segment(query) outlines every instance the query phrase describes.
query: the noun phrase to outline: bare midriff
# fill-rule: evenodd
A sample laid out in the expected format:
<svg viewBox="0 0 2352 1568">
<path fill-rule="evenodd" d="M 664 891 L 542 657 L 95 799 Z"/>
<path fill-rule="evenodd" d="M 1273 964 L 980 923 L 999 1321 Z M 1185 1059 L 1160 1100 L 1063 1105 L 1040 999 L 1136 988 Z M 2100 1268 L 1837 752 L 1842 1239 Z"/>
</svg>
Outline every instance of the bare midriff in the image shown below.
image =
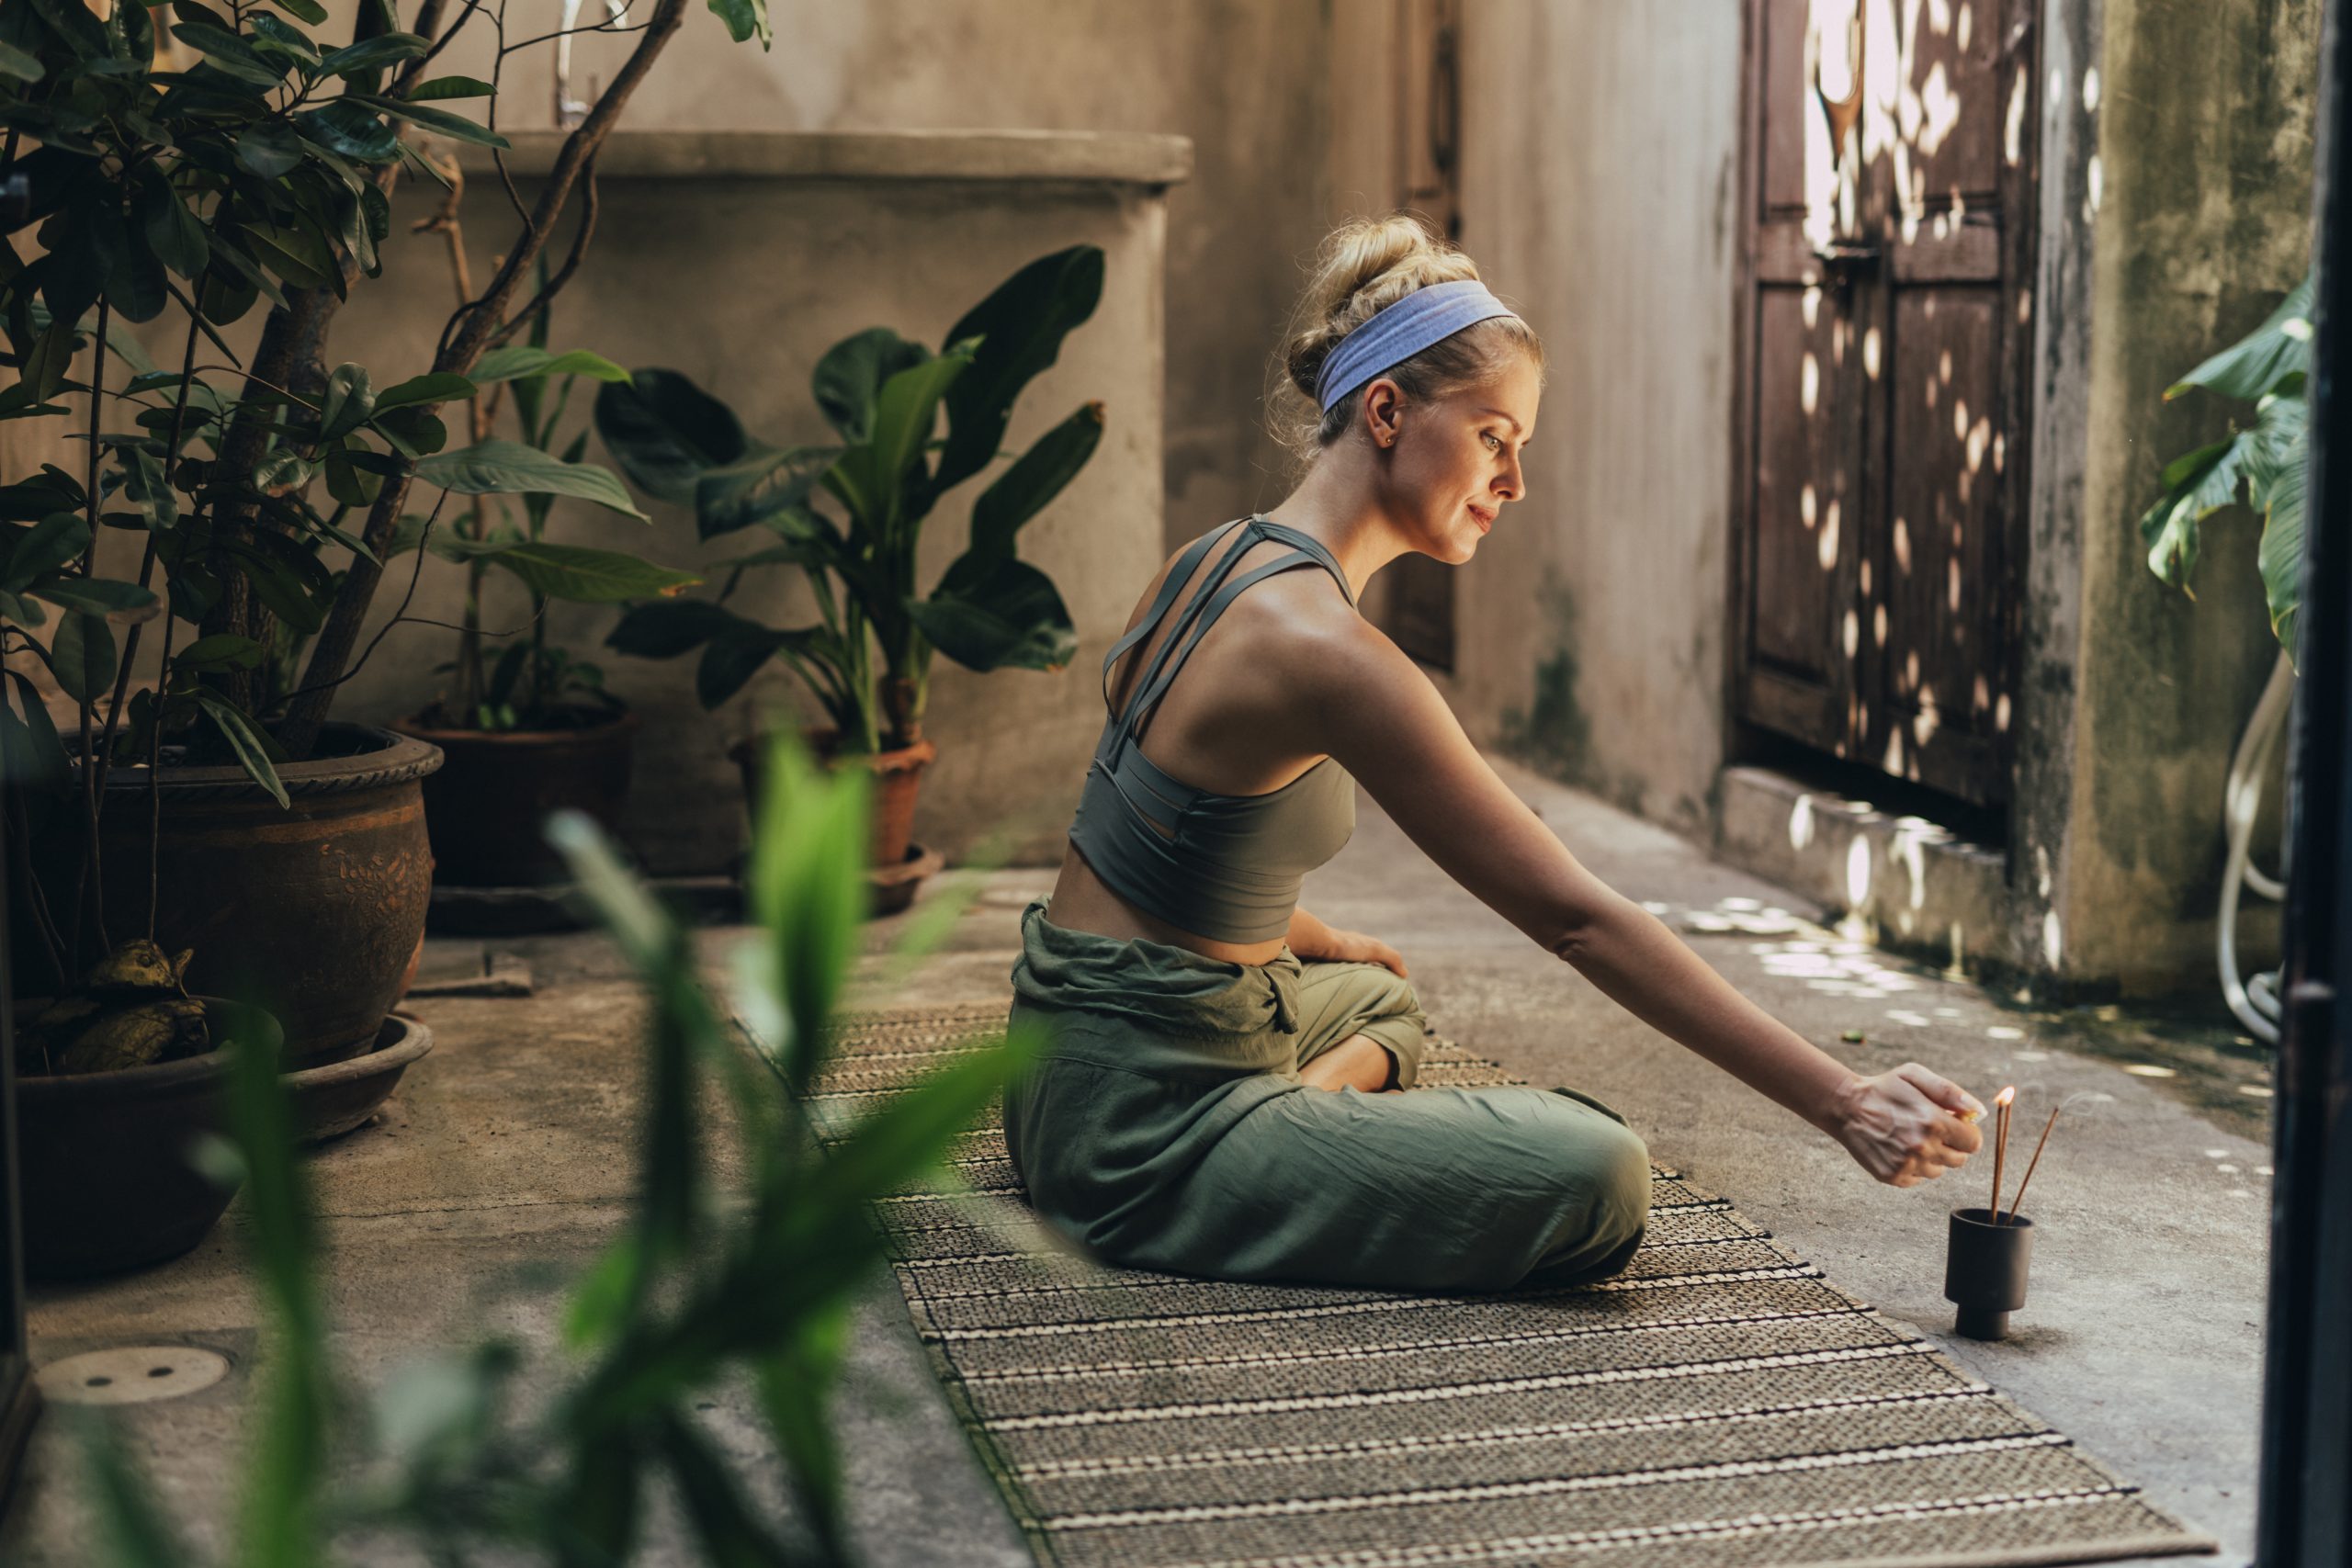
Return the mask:
<svg viewBox="0 0 2352 1568">
<path fill-rule="evenodd" d="M 1103 884 L 1074 847 L 1066 849 L 1065 860 L 1050 902 L 1050 919 L 1055 925 L 1124 941 L 1142 939 L 1182 947 L 1214 959 L 1260 966 L 1277 958 L 1286 939 L 1279 938 L 1247 944 L 1219 942 L 1180 930 L 1134 907 Z"/>
</svg>

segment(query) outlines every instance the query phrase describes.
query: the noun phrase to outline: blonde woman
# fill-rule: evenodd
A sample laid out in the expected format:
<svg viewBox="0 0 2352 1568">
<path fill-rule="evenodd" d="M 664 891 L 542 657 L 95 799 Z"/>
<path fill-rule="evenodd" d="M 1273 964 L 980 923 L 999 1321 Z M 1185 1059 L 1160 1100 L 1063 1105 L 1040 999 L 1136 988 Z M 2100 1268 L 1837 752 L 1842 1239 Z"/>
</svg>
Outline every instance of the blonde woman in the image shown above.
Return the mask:
<svg viewBox="0 0 2352 1568">
<path fill-rule="evenodd" d="M 1650 1187 L 1645 1144 L 1611 1106 L 1569 1088 L 1415 1088 L 1423 1022 L 1403 960 L 1385 942 L 1329 927 L 1296 903 L 1303 874 L 1335 854 L 1352 830 L 1355 782 L 1453 879 L 1644 1021 L 1806 1120 L 1881 1180 L 1905 1187 L 1960 1167 L 1981 1144 L 1973 1096 L 1917 1064 L 1862 1077 L 1743 998 L 1658 920 L 1596 879 L 1490 769 L 1422 671 L 1355 608 L 1374 572 L 1408 551 L 1461 566 L 1527 491 L 1521 457 L 1537 427 L 1544 352 L 1532 329 L 1484 287 L 1471 260 L 1402 215 L 1344 226 L 1327 241 L 1285 352 L 1287 378 L 1311 411 L 1297 434 L 1306 477 L 1277 508 L 1212 529 L 1165 564 L 1104 661 L 1105 722 L 1054 893 L 1024 910 L 1012 1015 L 1047 1025 L 1051 1047 L 1007 1096 L 1004 1134 L 1037 1213 L 1108 1262 L 1204 1276 L 1411 1289 L 1475 1290 L 1600 1279 L 1623 1268 L 1643 1239 Z"/>
</svg>

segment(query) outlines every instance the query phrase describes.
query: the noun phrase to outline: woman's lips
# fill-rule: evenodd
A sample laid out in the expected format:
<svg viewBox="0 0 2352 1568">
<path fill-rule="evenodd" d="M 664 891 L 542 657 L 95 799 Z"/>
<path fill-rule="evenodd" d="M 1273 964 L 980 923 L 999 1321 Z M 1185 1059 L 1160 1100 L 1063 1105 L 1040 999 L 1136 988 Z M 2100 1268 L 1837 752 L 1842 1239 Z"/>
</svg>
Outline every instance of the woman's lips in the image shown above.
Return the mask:
<svg viewBox="0 0 2352 1568">
<path fill-rule="evenodd" d="M 1475 504 L 1471 504 L 1467 508 L 1479 525 L 1483 534 L 1491 530 L 1495 520 L 1495 513 L 1485 511 Z"/>
</svg>

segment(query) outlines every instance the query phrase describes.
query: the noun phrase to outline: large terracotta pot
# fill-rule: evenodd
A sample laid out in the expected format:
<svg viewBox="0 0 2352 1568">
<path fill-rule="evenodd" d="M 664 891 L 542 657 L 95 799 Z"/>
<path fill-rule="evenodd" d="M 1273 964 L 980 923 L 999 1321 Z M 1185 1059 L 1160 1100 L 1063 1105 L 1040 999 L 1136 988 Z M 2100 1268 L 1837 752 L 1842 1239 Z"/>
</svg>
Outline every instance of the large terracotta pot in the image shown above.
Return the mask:
<svg viewBox="0 0 2352 1568">
<path fill-rule="evenodd" d="M 155 893 L 155 937 L 168 951 L 196 950 L 185 980 L 190 991 L 232 997 L 267 1008 L 285 1027 L 285 1061 L 298 1066 L 344 1059 L 373 1044 L 423 932 L 433 874 L 420 783 L 441 765 L 441 752 L 429 743 L 368 727 L 330 723 L 313 759 L 278 767 L 291 807 L 284 809 L 234 766 L 163 768 Z M 111 941 L 145 934 L 149 890 L 150 807 L 146 769 L 125 766 L 109 772 L 101 830 L 106 914 Z M 69 887 L 83 846 L 77 813 L 60 810 L 34 851 L 34 871 L 45 887 Z M 52 980 L 11 911 L 20 993 L 51 990 Z"/>
<path fill-rule="evenodd" d="M 229 1052 L 217 1050 L 175 1061 L 109 1072 L 18 1077 L 17 1087 L 25 1272 L 34 1279 L 75 1279 L 161 1262 L 193 1249 L 232 1201 L 237 1187 L 220 1185 L 198 1166 L 191 1150 L 199 1136 L 225 1132 Z M 270 1019 L 231 1002 L 206 997 L 206 1011 L 216 1032 L 244 1022 L 261 1031 L 264 1044 L 277 1043 Z"/>
<path fill-rule="evenodd" d="M 626 711 L 605 723 L 572 729 L 504 732 L 440 728 L 415 719 L 400 722 L 400 731 L 437 747 L 445 756 L 442 769 L 424 783 L 424 796 L 439 884 L 462 887 L 537 887 L 570 882 L 569 866 L 544 839 L 547 817 L 561 808 L 581 810 L 610 831 L 616 829 L 628 789 L 634 740 L 641 720 Z"/>
<path fill-rule="evenodd" d="M 829 767 L 862 766 L 875 774 L 869 866 L 878 871 L 890 871 L 909 862 L 912 818 L 922 769 L 937 756 L 935 744 L 924 739 L 909 747 L 873 753 L 840 753 L 833 748 L 837 731 L 825 728 L 803 731 L 808 746 Z M 755 813 L 762 795 L 766 739 L 754 737 L 733 745 L 729 753 L 741 772 L 747 798 Z"/>
</svg>

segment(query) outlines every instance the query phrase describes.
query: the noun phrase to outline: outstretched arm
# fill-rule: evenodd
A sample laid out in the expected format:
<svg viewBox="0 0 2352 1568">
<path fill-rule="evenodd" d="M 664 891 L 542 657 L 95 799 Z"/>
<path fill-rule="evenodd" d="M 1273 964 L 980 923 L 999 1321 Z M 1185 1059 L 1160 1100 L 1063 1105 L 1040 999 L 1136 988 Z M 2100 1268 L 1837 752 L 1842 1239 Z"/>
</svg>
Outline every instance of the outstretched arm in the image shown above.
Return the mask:
<svg viewBox="0 0 2352 1568">
<path fill-rule="evenodd" d="M 1295 955 L 1300 958 L 1382 964 L 1402 977 L 1408 974 L 1401 956 L 1392 945 L 1364 933 L 1330 927 L 1301 907 L 1295 908 L 1285 940 Z"/>
<path fill-rule="evenodd" d="M 1856 1074 L 1742 996 L 1658 920 L 1596 878 L 1488 766 L 1426 675 L 1387 639 L 1366 626 L 1359 635 L 1329 640 L 1310 665 L 1320 748 L 1338 757 L 1397 823 L 1450 875 L 1544 948 L 1568 962 L 1626 1010 L 1831 1135 L 1878 1179 L 1904 1187 L 1959 1167 L 1983 1140 L 1961 1116 L 1983 1107 L 1964 1090 L 1914 1063 L 1871 1077 Z"/>
</svg>

